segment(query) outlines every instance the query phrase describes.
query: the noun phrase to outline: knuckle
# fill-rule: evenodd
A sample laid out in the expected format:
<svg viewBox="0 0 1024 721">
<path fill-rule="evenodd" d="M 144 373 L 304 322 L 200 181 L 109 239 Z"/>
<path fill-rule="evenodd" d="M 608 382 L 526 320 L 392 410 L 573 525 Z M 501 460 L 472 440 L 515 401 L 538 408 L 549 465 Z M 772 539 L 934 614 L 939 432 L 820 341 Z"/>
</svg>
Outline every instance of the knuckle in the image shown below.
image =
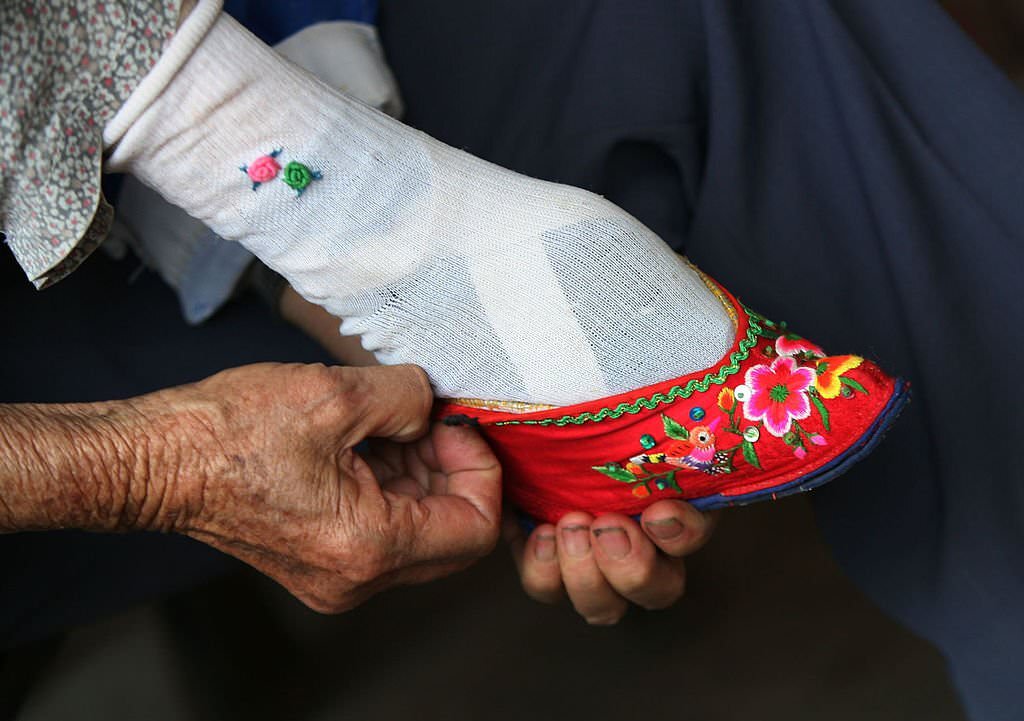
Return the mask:
<svg viewBox="0 0 1024 721">
<path fill-rule="evenodd" d="M 410 407 L 409 426 L 403 430 L 406 435 L 419 435 L 425 431 L 429 425 L 430 412 L 434 402 L 434 392 L 428 376 L 423 369 L 415 365 L 403 365 L 394 369 L 396 373 L 401 372 L 404 377 L 404 396 L 408 401 Z"/>
<path fill-rule="evenodd" d="M 366 395 L 365 384 L 361 375 L 348 368 L 337 366 L 321 366 L 320 381 L 324 395 L 331 397 L 331 408 L 340 415 L 346 416 L 354 410 L 360 407 Z"/>
<path fill-rule="evenodd" d="M 415 392 L 417 393 L 428 402 L 431 402 L 433 397 L 433 389 L 429 378 L 427 374 L 420 366 L 412 365 L 404 366 L 408 371 L 411 385 Z"/>
<path fill-rule="evenodd" d="M 317 362 L 302 366 L 297 369 L 303 373 L 300 382 L 307 384 L 327 385 L 336 382 L 336 373 L 337 367 L 333 366 L 329 366 L 321 362 Z"/>
</svg>

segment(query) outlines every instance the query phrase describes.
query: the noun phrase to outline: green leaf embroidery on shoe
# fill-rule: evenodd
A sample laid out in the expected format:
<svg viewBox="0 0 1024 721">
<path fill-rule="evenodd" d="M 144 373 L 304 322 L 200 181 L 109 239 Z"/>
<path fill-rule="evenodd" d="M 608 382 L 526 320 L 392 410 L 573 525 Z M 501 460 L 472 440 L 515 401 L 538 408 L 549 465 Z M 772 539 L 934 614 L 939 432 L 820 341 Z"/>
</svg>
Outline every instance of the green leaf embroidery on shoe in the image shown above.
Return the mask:
<svg viewBox="0 0 1024 721">
<path fill-rule="evenodd" d="M 615 480 L 626 483 L 635 483 L 638 479 L 634 474 L 617 464 L 607 464 L 599 466 L 592 466 L 593 470 L 597 471 Z"/>
<path fill-rule="evenodd" d="M 675 440 L 689 440 L 689 431 L 679 423 L 666 415 L 662 414 L 662 419 L 665 432 L 668 437 Z"/>
<path fill-rule="evenodd" d="M 830 413 L 814 389 L 812 389 L 808 394 L 811 401 L 818 411 L 822 419 L 823 426 L 825 431 L 829 432 L 831 431 L 830 422 Z"/>
<path fill-rule="evenodd" d="M 869 396 L 869 393 L 862 384 L 855 380 L 845 376 L 840 377 L 840 382 L 856 391 Z"/>
<path fill-rule="evenodd" d="M 744 459 L 751 465 L 759 470 L 763 470 L 760 461 L 753 444 L 747 440 L 743 440 L 741 444 L 741 449 Z"/>
</svg>

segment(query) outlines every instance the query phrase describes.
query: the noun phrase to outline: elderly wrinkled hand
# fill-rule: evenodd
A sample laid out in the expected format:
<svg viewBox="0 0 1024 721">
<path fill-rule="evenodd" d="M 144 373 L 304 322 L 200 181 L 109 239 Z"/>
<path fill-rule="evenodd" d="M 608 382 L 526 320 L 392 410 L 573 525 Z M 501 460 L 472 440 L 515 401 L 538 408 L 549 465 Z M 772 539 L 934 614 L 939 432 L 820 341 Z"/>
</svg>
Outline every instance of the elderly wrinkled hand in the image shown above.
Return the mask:
<svg viewBox="0 0 1024 721">
<path fill-rule="evenodd" d="M 188 433 L 205 457 L 154 515 L 153 525 L 180 531 L 238 557 L 279 582 L 310 607 L 321 612 L 339 612 L 353 607 L 386 587 L 429 580 L 465 567 L 491 550 L 500 530 L 500 468 L 484 442 L 471 430 L 428 425 L 432 396 L 425 375 L 415 367 L 359 368 L 264 364 L 229 370 L 193 385 L 164 392 L 183 407 L 193 408 Z M 361 454 L 354 448 L 367 438 L 377 439 Z"/>
<path fill-rule="evenodd" d="M 97 531 L 155 530 L 184 533 L 245 561 L 277 581 L 313 609 L 324 612 L 345 611 L 386 587 L 429 580 L 465 567 L 491 550 L 500 532 L 500 465 L 475 430 L 429 424 L 433 397 L 425 374 L 417 367 L 351 368 L 269 363 L 233 368 L 196 383 L 125 400 L 98 403 L 0 405 L 0 532 L 76 528 Z"/>
</svg>

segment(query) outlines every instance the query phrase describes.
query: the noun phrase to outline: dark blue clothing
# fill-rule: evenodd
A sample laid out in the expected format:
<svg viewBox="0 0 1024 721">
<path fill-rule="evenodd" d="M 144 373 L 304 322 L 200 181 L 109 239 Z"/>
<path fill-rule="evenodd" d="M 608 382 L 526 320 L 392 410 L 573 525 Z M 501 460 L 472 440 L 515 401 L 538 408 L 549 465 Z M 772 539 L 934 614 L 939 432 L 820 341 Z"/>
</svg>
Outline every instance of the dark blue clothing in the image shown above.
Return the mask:
<svg viewBox="0 0 1024 721">
<path fill-rule="evenodd" d="M 386 0 L 381 7 L 381 32 L 406 102 L 408 122 L 454 145 L 524 173 L 592 188 L 627 208 L 752 306 L 839 352 L 860 352 L 913 382 L 915 398 L 878 452 L 841 480 L 813 494 L 826 536 L 847 571 L 873 600 L 943 649 L 973 719 L 1021 719 L 1024 699 L 1024 476 L 1014 449 L 1024 434 L 1024 385 L 1013 370 L 1024 358 L 1024 297 L 1019 291 L 1024 261 L 1024 96 L 932 0 L 652 0 L 641 3 L 593 0 L 552 3 L 545 0 Z"/>
<path fill-rule="evenodd" d="M 276 0 L 269 2 L 262 0 L 224 0 L 224 10 L 267 44 L 274 45 L 301 30 L 316 23 L 343 20 L 373 24 L 376 20 L 378 1 L 374 0 Z"/>
</svg>

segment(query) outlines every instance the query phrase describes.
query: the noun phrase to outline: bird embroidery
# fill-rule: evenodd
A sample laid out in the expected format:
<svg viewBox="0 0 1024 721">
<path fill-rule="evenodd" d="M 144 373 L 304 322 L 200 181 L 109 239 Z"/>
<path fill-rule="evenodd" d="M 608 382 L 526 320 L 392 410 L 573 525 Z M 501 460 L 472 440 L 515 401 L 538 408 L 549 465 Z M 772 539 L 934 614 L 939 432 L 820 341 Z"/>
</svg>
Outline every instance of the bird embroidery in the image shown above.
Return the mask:
<svg viewBox="0 0 1024 721">
<path fill-rule="evenodd" d="M 665 464 L 699 471 L 712 475 L 729 472 L 729 457 L 727 453 L 715 449 L 715 432 L 722 419 L 717 418 L 709 424 L 696 426 L 690 430 L 687 440 L 676 440 L 663 452 L 647 454 L 641 454 L 630 459 L 632 463 L 641 464 L 646 463 Z"/>
</svg>

